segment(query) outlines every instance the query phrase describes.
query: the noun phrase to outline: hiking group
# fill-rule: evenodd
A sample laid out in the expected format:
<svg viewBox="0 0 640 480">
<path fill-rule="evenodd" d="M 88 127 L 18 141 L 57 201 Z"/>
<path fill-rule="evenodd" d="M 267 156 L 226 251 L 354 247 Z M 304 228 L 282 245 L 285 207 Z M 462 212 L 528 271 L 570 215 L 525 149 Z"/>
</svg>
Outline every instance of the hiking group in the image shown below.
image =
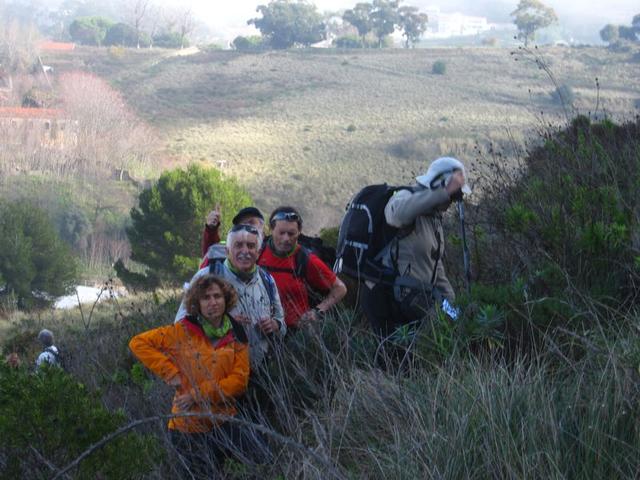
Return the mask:
<svg viewBox="0 0 640 480">
<path fill-rule="evenodd" d="M 441 260 L 444 250 L 442 212 L 468 192 L 463 164 L 454 158 L 444 157 L 434 161 L 425 174 L 417 177 L 415 185 L 406 187 L 370 186 L 357 193 L 348 206 L 340 228 L 334 268 L 329 267 L 332 255 L 310 237 L 302 235 L 303 219 L 296 208 L 285 206 L 276 208 L 268 218 L 269 236 L 265 236 L 265 218 L 256 207 L 243 208 L 234 217 L 225 242 L 221 243 L 219 206 L 207 216 L 201 244 L 203 260 L 188 287 L 173 323 L 136 335 L 129 344 L 134 355 L 150 370 L 175 389 L 169 430 L 186 478 L 218 476 L 225 458 L 232 457 L 241 462 L 264 464 L 274 458 L 259 426 L 264 423 L 263 410 L 274 407 L 265 377 L 269 363 L 281 344 L 307 324 L 317 322 L 345 296 L 347 288 L 336 272 L 359 279 L 359 304 L 382 346 L 399 326 L 419 323 L 436 302 L 452 317 L 456 317 L 455 296 Z"/>
</svg>

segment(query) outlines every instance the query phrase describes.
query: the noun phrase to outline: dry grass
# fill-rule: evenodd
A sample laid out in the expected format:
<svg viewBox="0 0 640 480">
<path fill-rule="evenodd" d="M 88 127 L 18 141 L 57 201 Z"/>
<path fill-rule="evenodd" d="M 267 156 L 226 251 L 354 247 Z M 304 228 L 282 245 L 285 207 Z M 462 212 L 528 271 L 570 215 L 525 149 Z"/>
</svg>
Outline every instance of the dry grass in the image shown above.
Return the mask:
<svg viewBox="0 0 640 480">
<path fill-rule="evenodd" d="M 540 123 L 540 113 L 558 120 L 562 110 L 549 99 L 554 87 L 544 73 L 526 58 L 515 62 L 508 49 L 473 48 L 374 51 L 296 51 L 243 54 L 227 51 L 216 51 L 185 57 L 167 57 L 165 52 L 128 52 L 118 60 L 104 50 L 80 51 L 86 66 L 113 81 L 139 113 L 162 131 L 167 150 L 179 164 L 195 161 L 221 167 L 247 187 L 259 206 L 268 210 L 283 202 L 301 206 L 310 230 L 336 224 L 349 197 L 364 184 L 383 181 L 408 182 L 434 155 L 458 154 L 470 165 L 475 144 L 508 142 L 507 128 L 519 143 Z M 631 53 L 613 53 L 601 48 L 552 48 L 541 52 L 560 82 L 572 85 L 577 97 L 575 107 L 584 114 L 596 108 L 596 76 L 601 86 L 598 113 L 621 117 L 633 112 L 640 76 L 640 64 L 631 62 Z M 431 66 L 436 59 L 447 63 L 447 75 L 432 75 Z"/>
<path fill-rule="evenodd" d="M 584 352 L 579 360 L 570 360 L 556 349 L 543 350 L 537 358 L 516 358 L 508 362 L 498 356 L 455 354 L 437 365 L 420 359 L 419 351 L 403 373 L 373 368 L 370 339 L 350 312 L 340 312 L 313 328 L 299 332 L 273 360 L 262 378 L 277 408 L 266 412 L 259 425 L 270 433 L 277 460 L 259 471 L 249 464 L 228 465 L 228 478 L 290 478 L 313 479 L 338 478 L 412 479 L 505 478 L 637 478 L 638 450 L 638 385 L 634 367 L 632 380 L 617 363 L 624 339 L 630 332 L 624 327 L 617 333 L 600 331 L 592 341 L 604 345 L 602 353 Z M 91 391 L 97 391 L 108 410 L 123 412 L 131 422 L 166 413 L 171 401 L 172 389 L 135 366 L 126 346 L 132 335 L 171 321 L 175 305 L 159 305 L 149 299 L 133 298 L 124 303 L 106 302 L 97 307 L 91 326 L 87 326 L 87 312 L 72 311 L 46 318 L 24 318 L 13 327 L 13 338 L 21 338 L 28 348 L 40 325 L 54 329 L 69 360 L 68 370 Z M 165 441 L 167 432 L 157 423 L 143 430 L 154 435 L 168 455 L 145 478 L 153 479 L 176 478 L 171 448 Z M 24 361 L 31 361 L 37 351 L 23 352 Z M 333 466 L 336 474 L 327 471 L 327 466 Z M 638 318 L 628 317 L 635 324 Z"/>
</svg>

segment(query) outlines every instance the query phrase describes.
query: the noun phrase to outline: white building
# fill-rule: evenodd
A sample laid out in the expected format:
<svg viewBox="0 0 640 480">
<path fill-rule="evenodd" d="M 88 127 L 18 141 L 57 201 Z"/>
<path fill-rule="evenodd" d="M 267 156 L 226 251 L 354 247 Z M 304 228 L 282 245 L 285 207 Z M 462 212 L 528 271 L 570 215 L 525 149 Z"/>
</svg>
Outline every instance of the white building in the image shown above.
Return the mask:
<svg viewBox="0 0 640 480">
<path fill-rule="evenodd" d="M 429 19 L 427 26 L 427 31 L 424 36 L 426 38 L 448 38 L 458 36 L 476 35 L 488 31 L 492 28 L 486 17 L 467 16 L 460 13 L 442 13 L 438 7 L 433 7 L 425 10 Z"/>
</svg>

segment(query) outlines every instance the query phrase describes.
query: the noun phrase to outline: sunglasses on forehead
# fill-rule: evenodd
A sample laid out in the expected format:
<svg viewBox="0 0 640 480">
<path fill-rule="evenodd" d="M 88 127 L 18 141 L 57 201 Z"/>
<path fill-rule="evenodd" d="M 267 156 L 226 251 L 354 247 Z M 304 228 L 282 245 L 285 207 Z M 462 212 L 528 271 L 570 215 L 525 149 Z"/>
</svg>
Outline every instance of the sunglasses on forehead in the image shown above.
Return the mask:
<svg viewBox="0 0 640 480">
<path fill-rule="evenodd" d="M 282 220 L 292 222 L 297 222 L 301 223 L 302 219 L 300 215 L 294 212 L 279 212 L 273 216 L 271 220 L 271 224 L 273 224 L 277 221 L 281 221 Z"/>
<path fill-rule="evenodd" d="M 235 225 L 231 228 L 231 232 L 245 231 L 252 234 L 259 236 L 259 232 L 258 229 L 251 225 L 245 224 L 237 224 L 239 225 Z"/>
</svg>

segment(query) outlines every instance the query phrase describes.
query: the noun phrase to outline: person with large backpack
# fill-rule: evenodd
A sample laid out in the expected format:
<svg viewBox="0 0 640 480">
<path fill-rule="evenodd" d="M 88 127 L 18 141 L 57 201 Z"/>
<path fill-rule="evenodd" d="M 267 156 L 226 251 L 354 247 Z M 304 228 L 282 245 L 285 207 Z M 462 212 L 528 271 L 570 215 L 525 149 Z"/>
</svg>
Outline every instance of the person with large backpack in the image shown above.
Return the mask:
<svg viewBox="0 0 640 480">
<path fill-rule="evenodd" d="M 269 222 L 271 236 L 267 238 L 257 263 L 273 275 L 282 300 L 288 332 L 298 328 L 300 321 L 316 321 L 319 315 L 329 310 L 345 296 L 347 289 L 345 285 L 315 252 L 299 243 L 303 223 L 302 216 L 294 207 L 282 206 L 275 209 L 270 215 Z M 314 296 L 320 297 L 314 302 Z"/>
<path fill-rule="evenodd" d="M 365 187 L 350 202 L 340 228 L 335 269 L 361 280 L 360 305 L 374 332 L 382 339 L 390 337 L 398 327 L 422 320 L 437 302 L 445 311 L 454 317 L 456 310 L 453 306 L 455 294 L 446 275 L 442 259 L 444 251 L 444 237 L 442 225 L 442 213 L 456 200 L 461 200 L 463 193 L 471 193 L 466 183 L 464 164 L 455 158 L 443 157 L 432 162 L 425 174 L 417 177 L 414 186 L 392 187 L 385 184 Z"/>
</svg>

